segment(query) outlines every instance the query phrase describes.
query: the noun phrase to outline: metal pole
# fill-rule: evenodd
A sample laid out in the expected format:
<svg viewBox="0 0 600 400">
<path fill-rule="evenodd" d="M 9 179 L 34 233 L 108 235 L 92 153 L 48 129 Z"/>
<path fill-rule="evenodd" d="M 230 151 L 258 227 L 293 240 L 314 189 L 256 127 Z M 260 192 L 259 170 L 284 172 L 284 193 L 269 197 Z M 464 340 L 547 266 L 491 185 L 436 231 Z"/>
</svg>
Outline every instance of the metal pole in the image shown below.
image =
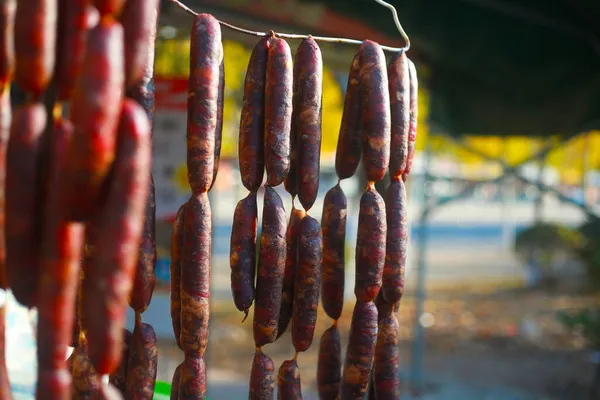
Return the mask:
<svg viewBox="0 0 600 400">
<path fill-rule="evenodd" d="M 412 363 L 411 364 L 411 378 L 413 386 L 413 391 L 415 395 L 419 395 L 423 387 L 423 381 L 422 370 L 424 347 L 424 331 L 420 320 L 423 313 L 424 304 L 426 296 L 425 282 L 426 278 L 427 229 L 429 210 L 429 200 L 428 185 L 431 179 L 430 170 L 431 153 L 429 144 L 427 144 L 425 151 L 422 200 L 420 217 L 419 221 L 417 266 L 417 277 L 416 300 L 413 328 Z"/>
</svg>

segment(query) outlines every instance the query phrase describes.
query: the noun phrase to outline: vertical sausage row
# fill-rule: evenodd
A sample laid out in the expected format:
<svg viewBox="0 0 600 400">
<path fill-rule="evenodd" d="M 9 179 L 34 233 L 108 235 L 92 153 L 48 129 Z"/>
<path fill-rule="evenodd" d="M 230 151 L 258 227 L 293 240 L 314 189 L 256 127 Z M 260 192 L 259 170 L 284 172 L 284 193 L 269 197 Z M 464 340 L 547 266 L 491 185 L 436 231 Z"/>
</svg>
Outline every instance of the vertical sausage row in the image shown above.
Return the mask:
<svg viewBox="0 0 600 400">
<path fill-rule="evenodd" d="M 410 99 L 410 124 L 408 140 L 407 155 L 407 161 L 406 168 L 401 178 L 406 182 L 411 170 L 415 151 L 417 130 L 418 114 L 418 78 L 415 64 L 410 60 L 408 60 L 409 71 Z"/>
</svg>

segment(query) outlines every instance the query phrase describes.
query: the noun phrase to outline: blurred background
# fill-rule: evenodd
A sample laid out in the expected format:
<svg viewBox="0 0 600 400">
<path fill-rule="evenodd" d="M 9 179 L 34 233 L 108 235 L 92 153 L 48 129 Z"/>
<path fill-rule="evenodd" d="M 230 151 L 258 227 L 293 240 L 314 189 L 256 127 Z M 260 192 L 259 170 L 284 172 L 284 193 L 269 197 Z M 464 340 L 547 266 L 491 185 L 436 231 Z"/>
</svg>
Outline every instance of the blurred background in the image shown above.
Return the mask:
<svg viewBox="0 0 600 400">
<path fill-rule="evenodd" d="M 398 315 L 401 327 L 402 375 L 407 398 L 440 399 L 600 399 L 600 223 L 600 190 L 600 6 L 597 1 L 471 0 L 391 0 L 413 43 L 409 55 L 415 61 L 420 78 L 418 139 L 415 164 L 408 183 L 410 237 L 406 292 Z M 213 215 L 212 310 L 208 353 L 209 393 L 212 399 L 245 399 L 254 349 L 251 317 L 242 324 L 243 315 L 234 308 L 230 290 L 229 243 L 235 203 L 248 194 L 240 181 L 237 157 L 238 132 L 245 72 L 256 38 L 223 29 L 226 87 L 222 154 L 217 182 L 210 193 Z M 158 282 L 152 303 L 143 318 L 154 326 L 161 341 L 159 380 L 169 381 L 182 356 L 174 341 L 169 314 L 169 255 L 172 221 L 177 210 L 189 197 L 185 156 L 186 108 L 191 16 L 164 0 L 156 54 L 156 108 L 153 169 L 157 200 Z M 213 1 L 185 0 L 191 8 L 245 28 L 374 40 L 392 46 L 404 46 L 388 10 L 372 1 L 230 0 Z M 323 133 L 319 197 L 310 214 L 320 219 L 324 194 L 336 184 L 334 161 L 349 68 L 357 46 L 324 44 Z M 345 350 L 354 298 L 354 257 L 359 199 L 366 181 L 360 167 L 356 177 L 342 182 L 348 201 L 346 305 L 340 323 Z M 316 399 L 316 362 L 320 336 L 332 321 L 322 312 L 311 349 L 299 357 L 305 399 Z M 264 350 L 278 365 L 295 354 L 288 333 Z M 279 191 L 289 215 L 292 199 L 281 187 Z M 384 180 L 377 188 L 382 193 L 388 185 Z M 289 41 L 293 54 L 299 41 Z"/>
</svg>

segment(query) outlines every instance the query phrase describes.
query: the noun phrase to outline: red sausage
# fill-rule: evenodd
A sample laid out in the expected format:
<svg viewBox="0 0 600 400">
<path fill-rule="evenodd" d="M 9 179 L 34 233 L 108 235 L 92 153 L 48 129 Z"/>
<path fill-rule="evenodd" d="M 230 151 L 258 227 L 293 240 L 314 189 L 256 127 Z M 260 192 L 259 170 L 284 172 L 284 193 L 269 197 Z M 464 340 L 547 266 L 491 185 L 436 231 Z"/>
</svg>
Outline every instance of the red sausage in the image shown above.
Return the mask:
<svg viewBox="0 0 600 400">
<path fill-rule="evenodd" d="M 145 68 L 148 62 L 148 57 L 155 53 L 149 49 L 154 47 L 154 43 L 156 36 L 156 26 L 158 15 L 159 0 L 127 0 L 119 18 L 124 28 L 125 52 L 125 82 L 127 86 L 135 84 L 142 78 Z"/>
<path fill-rule="evenodd" d="M 86 43 L 91 21 L 93 14 L 96 10 L 92 8 L 87 0 L 58 0 L 59 14 L 58 21 L 57 48 L 56 63 L 54 71 L 54 82 L 56 87 L 57 99 L 60 101 L 66 101 L 71 99 L 77 80 L 80 75 L 85 53 Z"/>
<path fill-rule="evenodd" d="M 352 62 L 349 74 L 345 97 L 344 106 L 336 153 L 335 164 L 336 172 L 339 179 L 346 179 L 352 177 L 355 173 L 359 165 L 362 152 L 362 109 L 360 83 L 360 70 L 359 53 L 357 53 Z"/>
<path fill-rule="evenodd" d="M 102 386 L 101 377 L 94 369 L 91 362 L 88 357 L 87 352 L 87 342 L 83 336 L 79 344 L 74 350 L 72 357 L 72 399 L 83 400 L 94 399 L 98 396 Z"/>
<path fill-rule="evenodd" d="M 243 185 L 250 191 L 256 191 L 262 183 L 264 175 L 264 146 L 263 141 L 265 122 L 265 85 L 269 45 L 269 38 L 262 38 L 254 48 L 250 59 L 245 78 L 243 100 L 241 115 L 239 137 L 239 167 Z"/>
<path fill-rule="evenodd" d="M 341 380 L 342 357 L 340 333 L 335 322 L 334 325 L 325 331 L 320 341 L 317 370 L 317 381 L 319 398 L 323 400 L 335 400 L 339 399 L 339 391 Z"/>
<path fill-rule="evenodd" d="M 208 14 L 196 15 L 192 29 L 190 61 L 190 75 L 188 93 L 187 155 L 188 179 L 193 193 L 200 193 L 208 191 L 213 180 L 216 130 L 218 121 L 218 105 L 220 74 L 220 67 L 223 56 L 220 25 L 214 17 Z"/>
<path fill-rule="evenodd" d="M 399 179 L 406 168 L 408 153 L 408 142 L 410 123 L 410 89 L 408 59 L 404 51 L 399 51 L 392 59 L 388 67 L 389 91 L 391 106 L 391 128 L 390 161 L 389 167 L 391 179 Z"/>
<path fill-rule="evenodd" d="M 345 195 L 339 184 L 327 192 L 324 201 L 322 220 L 323 250 L 322 291 L 322 304 L 325 311 L 329 317 L 335 320 L 339 319 L 342 312 L 344 300 L 345 274 L 345 255 L 346 233 L 347 207 L 347 200 Z"/>
<path fill-rule="evenodd" d="M 58 119 L 55 123 L 50 146 L 50 160 L 44 214 L 41 247 L 39 260 L 38 307 L 37 351 L 38 361 L 38 373 L 37 388 L 38 394 L 52 394 L 53 398 L 60 399 L 70 397 L 71 378 L 64 360 L 65 348 L 71 345 L 74 317 L 74 308 L 77 292 L 84 237 L 84 228 L 82 224 L 66 222 L 60 212 L 60 193 L 62 173 L 67 147 L 72 134 L 72 125 L 67 121 Z"/>
<path fill-rule="evenodd" d="M 101 15 L 114 15 L 112 16 L 118 15 L 123 7 L 125 0 L 92 0 L 96 8 L 97 8 Z"/>
<path fill-rule="evenodd" d="M 14 47 L 14 31 L 16 4 L 16 0 L 3 0 L 0 4 L 0 93 L 3 93 L 7 89 L 12 77 L 15 62 Z"/>
<path fill-rule="evenodd" d="M 366 394 L 369 383 L 371 370 L 373 365 L 378 328 L 378 315 L 376 305 L 372 302 L 364 302 L 358 301 L 355 306 L 353 313 L 347 350 L 343 371 L 343 376 L 340 393 L 343 400 L 362 400 Z"/>
<path fill-rule="evenodd" d="M 265 97 L 265 122 L 264 145 L 265 162 L 267 175 L 267 185 L 276 186 L 282 183 L 289 171 L 290 165 L 290 135 L 292 111 L 293 85 L 293 72 L 291 51 L 286 41 L 278 38 L 272 38 L 270 43 L 267 66 Z"/>
<path fill-rule="evenodd" d="M 223 112 L 224 110 L 225 82 L 224 61 L 224 57 L 223 55 L 220 67 L 219 90 L 217 105 L 217 124 L 215 132 L 215 140 L 214 161 L 213 178 L 209 190 L 212 188 L 216 180 L 219 167 L 222 143 L 223 120 L 224 116 Z M 221 47 L 221 52 L 223 52 L 222 45 Z"/>
<path fill-rule="evenodd" d="M 149 123 L 143 110 L 134 100 L 126 100 L 123 105 L 119 127 L 119 136 L 116 161 L 110 179 L 110 185 L 107 191 L 106 203 L 90 223 L 94 230 L 91 244 L 94 250 L 86 267 L 86 276 L 83 282 L 82 301 L 82 315 L 95 317 L 86 319 L 86 325 L 89 342 L 89 355 L 97 371 L 102 375 L 110 373 L 117 367 L 122 351 L 122 338 L 128 300 L 133 284 L 133 278 L 143 226 L 144 204 L 147 195 L 151 162 L 151 143 Z"/>
<path fill-rule="evenodd" d="M 274 396 L 275 380 L 275 366 L 272 360 L 259 349 L 257 349 L 254 357 L 251 371 L 249 395 L 249 400 L 272 400 Z"/>
<path fill-rule="evenodd" d="M 295 115 L 294 122 L 297 131 L 298 197 L 306 212 L 312 207 L 316 199 L 319 185 L 321 142 L 322 96 L 323 65 L 320 48 L 314 39 L 310 38 L 303 41 L 298 48 L 295 63 L 299 66 L 297 99 L 294 110 Z"/>
<path fill-rule="evenodd" d="M 180 380 L 178 395 L 178 400 L 206 400 L 206 384 L 207 380 L 206 373 L 206 366 L 202 357 L 198 355 L 186 355 L 185 359 L 181 365 Z"/>
<path fill-rule="evenodd" d="M 181 371 L 183 367 L 183 363 L 179 365 L 178 366 L 174 372 L 174 374 L 172 380 L 171 387 L 170 400 L 178 400 L 179 396 L 179 390 L 181 379 Z"/>
<path fill-rule="evenodd" d="M 6 277 L 6 253 L 5 230 L 5 207 L 6 195 L 5 193 L 7 161 L 7 149 L 9 138 L 11 119 L 10 91 L 7 89 L 0 93 L 0 275 L 4 276 L 4 279 L 0 279 L 0 288 L 4 289 L 9 286 Z"/>
<path fill-rule="evenodd" d="M 385 206 L 384 201 L 374 188 L 371 187 L 361 196 L 356 250 L 356 279 L 354 292 L 358 300 L 363 301 L 373 301 L 376 297 L 381 288 L 383 271 L 386 253 L 386 235 L 387 231 Z"/>
<path fill-rule="evenodd" d="M 211 227 L 211 210 L 207 192 L 191 197 L 187 204 L 184 219 L 184 236 L 182 252 L 181 291 L 181 344 L 186 354 L 194 353 L 203 356 L 208 340 L 208 325 L 210 310 L 209 305 L 210 287 Z"/>
<path fill-rule="evenodd" d="M 131 341 L 129 355 L 125 398 L 128 400 L 153 400 L 157 371 L 158 353 L 156 336 L 154 330 L 151 325 L 143 323 L 136 323 Z"/>
<path fill-rule="evenodd" d="M 123 347 L 122 354 L 118 368 L 110 375 L 109 379 L 109 383 L 119 390 L 121 394 L 125 394 L 126 390 L 127 380 L 127 375 L 129 355 L 129 349 L 131 345 L 131 341 L 133 334 L 128 330 L 124 328 L 123 335 Z"/>
<path fill-rule="evenodd" d="M 55 62 L 55 51 L 57 27 L 57 17 L 58 9 L 57 0 L 30 0 L 19 2 L 16 12 L 14 29 L 15 51 L 16 59 L 15 80 L 21 90 L 31 95 L 33 99 L 38 100 L 44 92 L 52 76 Z"/>
<path fill-rule="evenodd" d="M 66 183 L 63 206 L 72 220 L 82 221 L 94 215 L 101 201 L 101 193 L 115 157 L 115 150 L 123 89 L 123 28 L 119 23 L 103 19 L 95 28 L 90 31 L 81 73 L 72 98 L 70 114 L 75 130 L 70 146 L 65 178 Z"/>
<path fill-rule="evenodd" d="M 398 180 L 391 183 L 387 190 L 385 200 L 386 206 L 387 228 L 386 250 L 383 277 L 382 292 L 384 297 L 389 303 L 394 304 L 400 301 L 404 290 L 404 278 L 408 237 L 407 212 L 406 205 L 407 201 L 405 188 L 403 180 Z"/>
<path fill-rule="evenodd" d="M 379 327 L 378 338 L 376 346 L 374 367 L 373 380 L 376 398 L 378 400 L 396 400 L 400 398 L 399 354 L 399 341 L 398 335 L 399 325 L 396 317 L 394 313 L 389 313 L 386 317 L 380 318 Z"/>
<path fill-rule="evenodd" d="M 256 348 L 266 344 L 274 342 L 277 336 L 284 273 L 285 269 L 286 247 L 285 237 L 286 229 L 285 212 L 280 196 L 270 187 L 266 185 L 265 190 L 264 204 L 262 216 L 262 230 L 260 242 L 258 269 L 258 275 L 256 285 L 256 296 L 254 312 L 253 331 Z"/>
<path fill-rule="evenodd" d="M 36 303 L 35 299 L 38 275 L 38 261 L 36 257 L 40 235 L 39 222 L 41 211 L 36 201 L 42 188 L 36 184 L 38 177 L 38 163 L 41 153 L 41 139 L 46 125 L 47 117 L 46 110 L 42 104 L 36 103 L 21 106 L 16 109 L 13 118 L 7 151 L 6 190 L 6 269 L 8 282 L 16 299 L 22 304 L 28 307 L 33 307 Z"/>
<path fill-rule="evenodd" d="M 418 116 L 418 79 L 415 64 L 410 60 L 408 60 L 409 68 L 410 90 L 410 127 L 408 141 L 408 148 L 407 165 L 402 177 L 405 183 L 411 170 L 415 151 L 417 130 Z"/>
<path fill-rule="evenodd" d="M 300 371 L 296 360 L 292 359 L 283 362 L 279 370 L 278 377 L 278 389 L 277 400 L 301 400 L 302 398 Z"/>
<path fill-rule="evenodd" d="M 247 317 L 250 308 L 254 300 L 255 294 L 256 254 L 257 226 L 257 204 L 256 193 L 251 192 L 247 197 L 239 201 L 234 212 L 230 249 L 231 285 L 234 302 L 238 310 L 243 311 Z"/>
<path fill-rule="evenodd" d="M 390 102 L 387 73 L 385 62 L 385 56 L 380 46 L 374 42 L 367 40 L 362 44 L 359 52 L 361 97 L 364 105 L 362 119 L 362 133 L 363 161 L 368 181 L 374 182 L 382 179 L 386 174 L 389 164 L 390 153 L 391 127 Z"/>
<path fill-rule="evenodd" d="M 288 173 L 285 177 L 284 182 L 284 186 L 287 192 L 291 195 L 294 200 L 298 193 L 298 154 L 297 156 L 298 148 L 298 138 L 296 124 L 296 120 L 298 116 L 297 105 L 299 98 L 298 88 L 300 80 L 300 63 L 297 62 L 298 58 L 298 54 L 296 54 L 296 59 L 293 66 L 292 101 L 292 110 L 290 136 L 290 165 Z"/>
<path fill-rule="evenodd" d="M 294 304 L 292 326 L 292 341 L 297 352 L 307 351 L 312 342 L 317 319 L 319 301 L 321 286 L 321 276 L 323 244 L 320 224 L 317 220 L 307 215 L 301 220 L 298 236 L 298 266 L 295 279 L 294 296 Z"/>
<path fill-rule="evenodd" d="M 278 327 L 277 338 L 279 338 L 286 330 L 292 317 L 294 300 L 294 289 L 296 272 L 298 265 L 298 235 L 301 221 L 304 216 L 304 212 L 293 207 L 286 233 L 286 259 L 282 290 L 281 305 L 278 322 Z"/>
<path fill-rule="evenodd" d="M 182 252 L 184 228 L 184 219 L 186 203 L 179 208 L 174 222 L 171 240 L 170 281 L 170 313 L 172 321 L 173 330 L 177 344 L 181 348 L 180 338 L 181 326 L 181 276 Z"/>
</svg>

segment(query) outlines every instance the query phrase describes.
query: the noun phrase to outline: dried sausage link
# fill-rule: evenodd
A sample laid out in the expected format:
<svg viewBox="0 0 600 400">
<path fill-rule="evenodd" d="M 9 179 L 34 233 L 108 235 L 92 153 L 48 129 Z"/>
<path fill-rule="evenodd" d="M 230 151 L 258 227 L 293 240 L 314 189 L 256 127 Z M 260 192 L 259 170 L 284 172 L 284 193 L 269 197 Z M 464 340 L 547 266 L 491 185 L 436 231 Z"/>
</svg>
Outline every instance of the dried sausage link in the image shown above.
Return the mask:
<svg viewBox="0 0 600 400">
<path fill-rule="evenodd" d="M 187 202 L 178 209 L 174 223 L 171 239 L 170 266 L 170 313 L 174 335 L 178 346 L 182 348 L 180 340 L 181 326 L 181 284 L 182 262 L 182 252 L 184 233 L 184 217 Z"/>
<path fill-rule="evenodd" d="M 321 337 L 319 349 L 317 371 L 317 381 L 319 397 L 322 400 L 338 400 L 341 380 L 342 360 L 341 340 L 339 330 L 336 323 L 325 331 Z"/>
<path fill-rule="evenodd" d="M 275 366 L 272 360 L 259 349 L 257 349 L 253 360 L 251 371 L 249 390 L 249 400 L 272 400 L 274 396 L 275 384 Z"/>
<path fill-rule="evenodd" d="M 343 371 L 343 376 L 340 393 L 343 400 L 362 400 L 367 392 L 369 383 L 371 370 L 373 365 L 378 328 L 378 315 L 376 305 L 372 302 L 367 302 L 357 301 L 353 313 L 349 339 Z"/>
<path fill-rule="evenodd" d="M 304 212 L 293 207 L 286 233 L 286 259 L 282 290 L 281 305 L 278 322 L 278 326 L 277 339 L 286 331 L 293 314 L 294 294 L 294 289 L 296 272 L 298 268 L 298 235 L 301 221 L 304 216 Z"/>
<path fill-rule="evenodd" d="M 16 299 L 22 304 L 30 308 L 36 305 L 35 299 L 38 275 L 38 260 L 36 256 L 41 234 L 39 221 L 42 211 L 37 200 L 42 188 L 36 184 L 38 177 L 38 163 L 41 153 L 42 135 L 46 126 L 47 116 L 44 106 L 39 103 L 21 105 L 16 109 L 13 118 L 7 151 L 6 164 L 6 269 L 8 282 Z"/>
<path fill-rule="evenodd" d="M 251 192 L 247 197 L 239 201 L 234 212 L 230 249 L 231 286 L 234 302 L 238 310 L 243 311 L 247 317 L 250 308 L 254 300 L 255 294 L 256 256 L 257 224 L 257 198 L 255 192 Z"/>
<path fill-rule="evenodd" d="M 68 142 L 73 132 L 72 126 L 69 121 L 60 119 L 55 122 L 50 147 L 50 159 L 44 212 L 42 237 L 39 261 L 39 278 L 37 299 L 38 305 L 37 353 L 38 363 L 38 370 L 37 393 L 52 393 L 59 399 L 70 395 L 71 377 L 64 361 L 64 352 L 66 347 L 71 345 L 74 317 L 74 308 L 77 292 L 84 235 L 84 225 L 67 222 L 60 211 L 60 195 L 62 174 Z"/>
<path fill-rule="evenodd" d="M 380 46 L 372 41 L 366 39 L 360 47 L 360 77 L 361 95 L 364 106 L 362 112 L 362 133 L 363 161 L 368 181 L 375 182 L 381 180 L 385 175 L 389 166 L 391 125 L 389 87 L 385 62 L 385 56 Z"/>
<path fill-rule="evenodd" d="M 208 325 L 210 310 L 209 306 L 210 288 L 211 228 L 212 227 L 210 202 L 206 192 L 199 195 L 193 195 L 187 203 L 184 219 L 184 234 L 182 254 L 181 287 L 181 344 L 186 353 L 191 353 L 203 355 L 208 341 Z"/>
<path fill-rule="evenodd" d="M 200 355 L 187 355 L 186 356 L 182 364 L 179 390 L 178 397 L 181 400 L 202 400 L 206 399 L 206 384 L 207 380 L 206 373 L 206 368 L 204 360 Z"/>
<path fill-rule="evenodd" d="M 361 197 L 360 205 L 356 251 L 356 273 L 355 294 L 358 300 L 363 301 L 373 301 L 376 297 L 381 288 L 386 246 L 386 235 L 387 231 L 385 206 L 384 201 L 374 188 L 370 187 Z"/>
<path fill-rule="evenodd" d="M 385 199 L 386 207 L 387 229 L 386 250 L 383 277 L 382 290 L 384 298 L 390 303 L 394 304 L 400 301 L 404 290 L 404 280 L 408 235 L 407 212 L 406 205 L 407 201 L 404 181 L 392 181 L 387 190 Z"/>
<path fill-rule="evenodd" d="M 131 345 L 131 341 L 133 334 L 129 330 L 125 329 L 123 331 L 123 345 L 122 354 L 119 365 L 115 371 L 109 376 L 109 383 L 119 390 L 123 395 L 126 393 L 127 377 L 129 354 L 129 349 Z"/>
<path fill-rule="evenodd" d="M 374 366 L 373 381 L 376 398 L 378 400 L 396 400 L 400 398 L 399 356 L 399 345 L 398 334 L 399 326 L 395 313 L 391 313 L 384 318 L 380 318 L 379 325 L 378 338 L 376 346 Z"/>
<path fill-rule="evenodd" d="M 123 28 L 117 21 L 101 20 L 99 24 L 90 31 L 81 72 L 72 97 L 70 113 L 75 130 L 69 149 L 68 161 L 65 173 L 66 186 L 64 196 L 64 207 L 70 219 L 78 221 L 87 220 L 95 214 L 103 199 L 103 189 L 115 158 L 117 134 L 123 91 L 124 74 L 123 69 Z"/>
<path fill-rule="evenodd" d="M 57 0 L 30 0 L 25 2 L 19 1 L 16 11 L 14 29 L 14 46 L 16 58 L 15 80 L 21 90 L 31 95 L 34 100 L 39 100 L 43 94 L 52 77 L 55 63 L 55 49 L 56 43 L 58 7 Z"/>
<path fill-rule="evenodd" d="M 408 62 L 409 66 L 410 92 L 410 125 L 408 141 L 408 151 L 406 168 L 401 178 L 406 182 L 411 170 L 414 157 L 416 143 L 418 116 L 418 79 L 415 65 L 409 58 Z"/>
<path fill-rule="evenodd" d="M 273 188 L 266 185 L 262 217 L 262 231 L 260 241 L 258 271 L 256 286 L 256 295 L 254 311 L 253 331 L 256 348 L 276 341 L 278 327 L 286 254 L 286 244 L 285 240 L 286 228 L 285 212 L 281 198 Z"/>
<path fill-rule="evenodd" d="M 298 193 L 298 138 L 297 132 L 298 132 L 295 121 L 296 121 L 298 116 L 297 109 L 297 104 L 299 99 L 298 92 L 298 88 L 300 80 L 299 73 L 300 75 L 300 63 L 298 63 L 298 52 L 296 55 L 296 59 L 293 64 L 292 100 L 292 110 L 290 134 L 290 165 L 289 170 L 284 180 L 284 186 L 287 192 L 291 195 L 294 200 Z"/>
<path fill-rule="evenodd" d="M 190 74 L 188 93 L 187 155 L 188 180 L 193 193 L 200 193 L 208 191 L 213 180 L 216 130 L 218 122 L 218 105 L 220 74 L 220 67 L 223 55 L 221 40 L 221 32 L 219 22 L 212 16 L 208 14 L 201 14 L 196 16 L 193 24 L 191 37 Z"/>
<path fill-rule="evenodd" d="M 150 127 L 144 111 L 134 100 L 125 100 L 123 104 L 119 127 L 117 153 L 106 196 L 106 202 L 89 225 L 94 228 L 90 243 L 94 249 L 85 270 L 86 276 L 83 282 L 82 301 L 82 315 L 86 316 L 85 320 L 89 345 L 89 355 L 97 371 L 102 375 L 111 373 L 117 366 L 122 354 L 122 338 L 127 308 L 127 303 L 133 284 L 136 263 L 143 227 L 144 201 L 147 197 L 151 162 L 151 146 Z"/>
<path fill-rule="evenodd" d="M 177 400 L 179 397 L 179 391 L 181 379 L 181 371 L 183 367 L 183 362 L 175 369 L 174 374 L 172 380 L 171 387 L 170 400 Z"/>
<path fill-rule="evenodd" d="M 0 4 L 0 93 L 4 93 L 4 91 L 8 89 L 8 86 L 12 78 L 15 61 L 14 35 L 15 23 L 16 0 L 3 0 Z"/>
<path fill-rule="evenodd" d="M 390 161 L 389 167 L 391 179 L 400 179 L 400 178 L 406 167 L 408 155 L 408 141 L 410 126 L 410 82 L 409 77 L 408 58 L 403 50 L 394 55 L 388 67 L 389 91 L 391 106 L 391 128 Z"/>
<path fill-rule="evenodd" d="M 265 84 L 270 40 L 263 37 L 255 46 L 251 55 L 245 78 L 243 100 L 240 123 L 239 140 L 239 150 L 238 155 L 240 172 L 243 185 L 250 191 L 256 191 L 262 183 L 264 175 L 264 143 L 263 145 L 265 122 Z"/>
<path fill-rule="evenodd" d="M 4 89 L 0 94 L 0 277 L 0 289 L 6 289 L 8 285 L 6 274 L 6 234 L 5 230 L 6 218 L 5 210 L 6 204 L 6 194 L 5 189 L 6 185 L 7 155 L 7 150 L 10 132 L 11 120 L 11 115 L 12 111 L 10 99 L 10 90 Z"/>
<path fill-rule="evenodd" d="M 300 372 L 296 359 L 283 361 L 278 373 L 278 389 L 277 400 L 302 400 Z"/>
<path fill-rule="evenodd" d="M 339 183 L 327 192 L 324 201 L 322 220 L 323 250 L 322 291 L 322 304 L 325 311 L 329 317 L 335 320 L 339 319 L 342 312 L 344 300 L 345 274 L 345 255 L 346 233 L 347 209 L 347 199 Z"/>
<path fill-rule="evenodd" d="M 297 98 L 294 109 L 295 115 L 294 122 L 297 133 L 297 139 L 298 197 L 306 211 L 310 210 L 316 200 L 319 184 L 320 160 L 321 147 L 322 93 L 323 67 L 321 52 L 317 42 L 310 38 L 304 40 L 298 48 L 295 61 L 298 66 L 298 88 L 295 94 Z"/>
<path fill-rule="evenodd" d="M 291 51 L 286 41 L 279 38 L 272 38 L 270 42 L 267 65 L 265 97 L 265 118 L 264 151 L 267 176 L 267 184 L 271 186 L 277 186 L 283 182 L 290 169 L 290 135 L 292 112 L 293 88 L 293 72 Z"/>
<path fill-rule="evenodd" d="M 209 190 L 211 190 L 215 183 L 217 176 L 220 162 L 222 143 L 222 139 L 224 115 L 225 78 L 224 61 L 224 56 L 222 56 L 219 72 L 219 88 L 217 104 L 217 125 L 215 131 L 215 140 L 214 161 L 213 176 Z M 221 46 L 221 52 L 223 52 L 222 44 Z"/>
<path fill-rule="evenodd" d="M 335 168 L 339 179 L 346 179 L 352 177 L 355 173 L 358 167 L 362 153 L 362 109 L 360 83 L 360 52 L 357 53 L 352 62 L 349 74 L 345 97 L 344 107 L 338 140 L 335 161 Z"/>
<path fill-rule="evenodd" d="M 95 371 L 87 353 L 87 342 L 84 337 L 80 341 L 79 345 L 75 348 L 72 357 L 72 399 L 79 400 L 95 399 L 98 395 L 101 389 L 101 376 Z"/>
<path fill-rule="evenodd" d="M 126 393 L 124 397 L 128 400 L 153 400 L 157 371 L 158 352 L 156 335 L 151 325 L 143 323 L 136 323 L 131 340 L 128 363 Z"/>
<path fill-rule="evenodd" d="M 298 266 L 295 279 L 293 317 L 292 324 L 292 341 L 297 352 L 307 351 L 312 342 L 316 325 L 321 285 L 321 274 L 323 253 L 323 245 L 321 227 L 317 220 L 307 215 L 301 220 L 298 236 Z"/>
</svg>

